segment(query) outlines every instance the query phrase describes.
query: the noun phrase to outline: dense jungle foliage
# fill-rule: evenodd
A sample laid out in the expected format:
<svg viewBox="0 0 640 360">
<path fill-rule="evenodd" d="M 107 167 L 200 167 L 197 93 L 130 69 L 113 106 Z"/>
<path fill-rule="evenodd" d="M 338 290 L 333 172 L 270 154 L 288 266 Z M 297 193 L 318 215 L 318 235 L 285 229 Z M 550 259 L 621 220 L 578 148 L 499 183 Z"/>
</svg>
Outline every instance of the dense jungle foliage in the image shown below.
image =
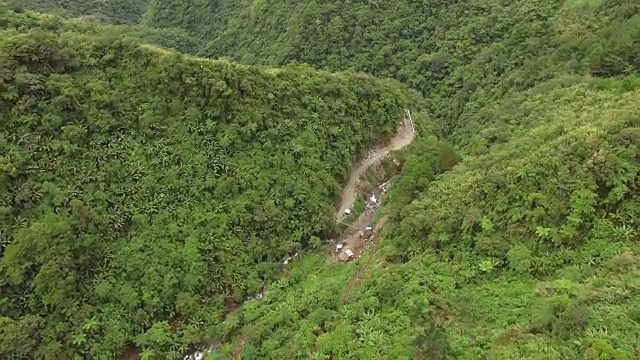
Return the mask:
<svg viewBox="0 0 640 360">
<path fill-rule="evenodd" d="M 330 74 L 296 66 L 273 70 L 193 58 L 143 45 L 109 33 L 99 36 L 69 31 L 55 19 L 38 15 L 4 12 L 0 21 L 0 117 L 3 129 L 0 135 L 0 211 L 3 215 L 0 230 L 0 358 L 112 358 L 129 345 L 158 350 L 158 356 L 184 352 L 189 344 L 205 341 L 215 335 L 226 305 L 258 291 L 261 281 L 278 272 L 278 260 L 305 247 L 310 240 L 334 228 L 333 211 L 354 156 L 366 151 L 373 142 L 393 133 L 405 105 L 413 98 L 397 83 L 349 73 Z"/>
<path fill-rule="evenodd" d="M 20 9 L 26 7 L 35 8 L 48 13 L 54 13 L 70 17 L 80 17 L 85 20 L 96 21 L 115 24 L 139 24 L 143 15 L 147 10 L 149 0 L 110 0 L 104 1 L 84 0 L 10 0 L 8 2 L 11 7 Z"/>
<path fill-rule="evenodd" d="M 447 1 L 435 0 L 413 1 L 354 1 L 230 0 L 223 1 L 175 0 L 132 1 L 140 11 L 115 14 L 110 9 L 123 0 L 107 0 L 99 3 L 86 0 L 72 0 L 74 14 L 95 14 L 116 23 L 133 21 L 130 14 L 137 13 L 138 23 L 154 28 L 184 30 L 192 36 L 194 46 L 187 51 L 209 57 L 227 57 L 249 64 L 279 65 L 294 62 L 303 62 L 328 70 L 353 69 L 381 77 L 395 78 L 423 92 L 428 98 L 432 117 L 443 126 L 443 135 L 448 135 L 466 124 L 466 112 L 475 112 L 482 104 L 500 98 L 512 90 L 526 90 L 537 83 L 552 79 L 559 72 L 572 72 L 604 77 L 632 73 L 640 64 L 637 48 L 640 35 L 640 2 L 633 0 L 501 0 Z M 50 8 L 53 0 L 26 0 L 27 4 L 40 8 L 45 4 Z"/>
<path fill-rule="evenodd" d="M 631 77 L 619 80 L 570 79 L 549 82 L 494 104 L 492 112 L 477 115 L 494 119 L 493 125 L 502 130 L 503 141 L 484 153 L 468 156 L 451 170 L 445 144 L 432 137 L 424 139 L 399 155 L 403 163 L 402 173 L 386 199 L 387 226 L 381 241 L 363 257 L 352 264 L 328 264 L 323 254 L 311 256 L 293 267 L 286 277 L 270 286 L 262 302 L 252 300 L 225 321 L 230 339 L 210 357 L 223 360 L 234 355 L 244 359 L 369 359 L 632 359 L 640 356 L 640 231 L 640 78 Z"/>
<path fill-rule="evenodd" d="M 56 131 L 36 140 L 54 144 L 51 150 L 30 147 L 31 136 L 4 141 L 20 158 L 37 155 L 38 167 L 12 173 L 13 159 L 2 181 L 21 190 L 5 205 L 1 355 L 79 354 L 109 358 L 124 344 L 137 346 L 143 358 L 175 358 L 191 344 L 215 344 L 211 359 L 634 359 L 640 357 L 640 3 L 635 0 L 293 1 L 252 0 L 24 1 L 25 6 L 119 26 L 10 14 L 3 21 L 10 49 L 0 53 L 26 72 L 48 77 L 49 68 L 34 69 L 49 54 L 60 54 L 34 44 L 22 47 L 21 60 L 3 55 L 16 53 L 14 43 L 45 36 L 69 63 L 62 74 L 73 79 L 29 87 L 32 77 L 14 79 L 16 65 L 1 67 L 32 101 L 19 102 L 14 94 L 4 100 L 26 111 L 11 115 L 13 127 L 6 133 L 42 131 L 32 106 L 56 109 L 53 117 L 101 121 L 104 111 L 125 124 L 125 139 L 107 143 L 101 136 L 114 128 L 67 132 L 53 121 Z M 124 33 L 138 40 L 213 58 L 226 57 L 249 65 L 280 65 L 303 62 L 327 71 L 354 70 L 398 79 L 421 93 L 428 100 L 425 111 L 414 111 L 419 138 L 399 155 L 401 170 L 379 213 L 384 232 L 361 259 L 345 264 L 331 263 L 322 249 L 295 261 L 278 280 L 269 282 L 263 300 L 251 300 L 225 317 L 220 293 L 227 292 L 238 299 L 257 289 L 261 278 L 279 273 L 273 262 L 331 227 L 331 209 L 351 159 L 378 135 L 391 133 L 398 107 L 419 102 L 394 84 L 352 75 L 333 75 L 294 65 L 281 71 L 204 61 L 137 46 L 118 39 Z M 225 122 L 218 103 L 199 92 L 214 87 L 193 74 L 233 73 L 237 86 L 228 85 L 235 116 Z M 309 131 L 305 125 L 281 130 L 293 137 L 287 144 L 277 124 L 314 117 L 306 97 L 319 98 L 332 115 L 329 122 Z M 178 171 L 191 156 L 228 144 L 229 174 L 207 164 Z M 213 137 L 188 129 L 187 141 L 168 125 L 217 118 Z M 49 288 L 49 277 L 36 277 L 41 263 L 55 278 L 72 268 L 76 276 Z M 264 194 L 281 185 L 281 204 L 260 210 Z M 158 144 L 179 153 L 180 163 L 150 164 L 163 154 Z M 77 296 L 60 295 L 57 308 L 41 295 L 77 286 Z M 261 165 L 273 150 L 284 162 Z M 336 82 L 345 88 L 340 95 L 324 88 Z M 359 99 L 361 89 L 373 92 L 374 102 Z M 267 134 L 258 144 L 245 142 L 256 134 Z M 270 124 L 263 120 L 256 131 L 254 119 L 285 119 Z M 129 169 L 130 158 L 145 165 L 140 170 Z M 118 99 L 103 108 L 105 92 Z M 243 193 L 232 191 L 232 184 L 247 184 Z M 214 184 L 199 184 L 213 170 Z M 220 134 L 237 132 L 237 143 Z M 65 99 L 34 105 L 34 99 Z M 206 288 L 210 280 L 223 282 L 218 288 Z M 362 109 L 335 110 L 345 103 Z M 127 158 L 110 159 L 123 148 Z M 249 174 L 264 172 L 268 182 Z M 247 97 L 242 79 L 253 89 Z M 112 227 L 123 216 L 123 229 Z"/>
</svg>

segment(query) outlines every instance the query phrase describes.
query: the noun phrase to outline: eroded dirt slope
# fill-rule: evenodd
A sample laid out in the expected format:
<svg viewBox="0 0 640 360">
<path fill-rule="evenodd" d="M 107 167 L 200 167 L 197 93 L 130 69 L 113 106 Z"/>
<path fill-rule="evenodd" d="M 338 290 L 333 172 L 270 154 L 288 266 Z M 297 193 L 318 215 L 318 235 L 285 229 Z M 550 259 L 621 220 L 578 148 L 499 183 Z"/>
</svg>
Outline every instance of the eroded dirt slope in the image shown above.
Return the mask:
<svg viewBox="0 0 640 360">
<path fill-rule="evenodd" d="M 341 197 L 341 204 L 335 215 L 336 221 L 341 221 L 345 216 L 345 210 L 352 207 L 356 198 L 356 187 L 357 181 L 364 172 L 371 166 L 381 161 L 389 152 L 398 150 L 408 145 L 414 140 L 415 136 L 410 118 L 405 116 L 403 123 L 398 129 L 397 133 L 386 146 L 380 148 L 376 148 L 371 151 L 365 160 L 360 163 L 351 173 L 348 181 L 343 190 Z"/>
</svg>

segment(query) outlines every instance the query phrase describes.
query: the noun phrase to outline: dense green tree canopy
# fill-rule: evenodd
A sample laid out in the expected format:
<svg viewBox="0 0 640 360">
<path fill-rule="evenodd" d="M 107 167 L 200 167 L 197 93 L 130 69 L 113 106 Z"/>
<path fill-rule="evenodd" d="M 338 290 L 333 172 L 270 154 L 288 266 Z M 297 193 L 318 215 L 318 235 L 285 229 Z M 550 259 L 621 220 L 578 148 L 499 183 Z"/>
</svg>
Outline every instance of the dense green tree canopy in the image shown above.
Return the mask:
<svg viewBox="0 0 640 360">
<path fill-rule="evenodd" d="M 193 346 L 215 344 L 209 358 L 276 359 L 634 359 L 640 354 L 640 4 L 635 0 L 345 1 L 202 0 L 74 1 L 27 0 L 0 7 L 0 114 L 3 125 L 0 140 L 0 356 L 11 358 L 112 358 L 128 346 L 137 348 L 145 359 L 178 358 Z M 363 257 L 347 264 L 330 262 L 322 249 L 307 254 L 282 271 L 276 262 L 337 229 L 331 216 L 353 159 L 390 135 L 405 106 L 412 107 L 419 137 L 410 147 L 394 155 L 401 167 L 378 215 L 385 230 Z M 236 309 L 236 303 L 260 288 L 266 279 L 266 296 Z M 25 12 L 24 7 L 71 17 L 76 20 Z M 232 60 L 203 60 L 192 55 Z"/>
<path fill-rule="evenodd" d="M 442 125 L 444 134 L 450 134 L 466 124 L 466 112 L 475 112 L 481 104 L 498 99 L 513 89 L 524 90 L 542 81 L 547 81 L 564 72 L 602 76 L 629 75 L 640 66 L 637 48 L 640 35 L 640 3 L 633 0 L 484 0 L 451 2 L 438 0 L 412 1 L 402 0 L 352 1 L 232 0 L 220 1 L 148 0 L 139 23 L 158 29 L 182 29 L 201 43 L 190 48 L 194 53 L 210 57 L 229 57 L 244 63 L 278 65 L 293 62 L 305 62 L 324 69 L 337 70 L 352 69 L 383 77 L 393 77 L 423 92 L 428 99 L 432 117 Z M 117 23 L 126 21 L 127 16 L 115 17 L 86 0 L 76 0 L 75 12 L 107 16 Z M 28 0 L 35 6 L 51 5 L 51 0 Z M 103 4 L 114 4 L 121 0 L 105 0 Z"/>
<path fill-rule="evenodd" d="M 640 261 L 640 150 L 640 78 L 632 77 L 615 81 L 576 78 L 550 82 L 495 103 L 487 113 L 479 113 L 476 120 L 491 119 L 469 145 L 477 154 L 469 155 L 450 171 L 450 151 L 433 137 L 424 137 L 402 154 L 402 174 L 386 199 L 387 228 L 376 250 L 352 264 L 327 264 L 322 254 L 308 258 L 267 291 L 265 302 L 252 301 L 230 319 L 232 340 L 211 357 L 224 359 L 240 351 L 243 359 L 319 358 L 448 359 L 631 359 L 637 357 L 640 316 Z M 485 143 L 488 134 L 497 137 L 492 144 Z"/>
<path fill-rule="evenodd" d="M 392 133 L 404 107 L 411 98 L 399 84 L 354 74 L 331 74 L 295 66 L 272 70 L 193 58 L 123 39 L 117 34 L 94 35 L 67 30 L 64 23 L 40 15 L 9 13 L 3 15 L 0 47 L 1 91 L 0 177 L 2 221 L 0 231 L 1 316 L 0 354 L 4 357 L 110 357 L 132 344 L 165 354 L 213 337 L 224 310 L 223 296 L 236 302 L 257 291 L 261 281 L 275 274 L 279 259 L 304 247 L 311 236 L 333 229 L 333 208 L 354 156 L 365 151 L 373 141 Z"/>
</svg>

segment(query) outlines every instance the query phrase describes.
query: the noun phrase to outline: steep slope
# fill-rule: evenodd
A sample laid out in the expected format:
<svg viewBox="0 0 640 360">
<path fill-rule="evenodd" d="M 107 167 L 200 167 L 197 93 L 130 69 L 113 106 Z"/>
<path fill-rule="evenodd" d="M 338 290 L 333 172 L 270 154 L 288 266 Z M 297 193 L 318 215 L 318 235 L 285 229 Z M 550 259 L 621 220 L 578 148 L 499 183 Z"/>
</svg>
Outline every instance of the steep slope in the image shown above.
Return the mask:
<svg viewBox="0 0 640 360">
<path fill-rule="evenodd" d="M 569 359 L 631 359 L 638 356 L 640 273 L 640 78 L 632 77 L 621 80 L 569 79 L 552 82 L 493 104 L 492 118 L 509 138 L 490 147 L 484 154 L 467 157 L 447 173 L 446 147 L 433 138 L 421 138 L 400 156 L 403 166 L 401 177 L 389 191 L 385 213 L 388 219 L 385 233 L 376 248 L 351 264 L 327 264 L 324 253 L 310 256 L 294 266 L 288 276 L 269 287 L 262 302 L 252 301 L 224 322 L 232 341 L 222 344 L 209 358 L 276 359 L 288 358 L 381 359 Z"/>
<path fill-rule="evenodd" d="M 101 1 L 89 0 L 26 0 L 22 1 L 9 1 L 14 6 L 26 6 L 31 8 L 35 8 L 48 13 L 55 13 L 69 17 L 82 17 L 88 20 L 100 21 L 115 24 L 137 24 L 141 22 L 149 4 L 149 0 L 105 0 Z"/>
<path fill-rule="evenodd" d="M 389 141 L 385 146 L 371 149 L 369 155 L 351 171 L 349 178 L 342 192 L 341 201 L 335 216 L 338 222 L 345 216 L 345 210 L 351 208 L 354 204 L 357 193 L 356 184 L 366 171 L 372 167 L 379 164 L 393 152 L 401 149 L 411 144 L 416 136 L 413 123 L 410 117 L 406 116 L 405 117 L 399 132 L 392 138 Z"/>
<path fill-rule="evenodd" d="M 450 2 L 438 0 L 416 1 L 335 1 L 239 0 L 215 1 L 149 0 L 141 23 L 154 28 L 180 28 L 204 43 L 197 53 L 212 57 L 228 57 L 245 63 L 273 65 L 304 61 L 316 67 L 331 70 L 353 69 L 381 77 L 395 78 L 422 92 L 428 98 L 432 117 L 441 125 L 443 134 L 454 136 L 466 121 L 465 111 L 474 112 L 483 104 L 501 98 L 511 91 L 521 91 L 566 72 L 599 76 L 610 76 L 630 74 L 639 67 L 640 3 L 633 0 L 491 0 Z M 45 4 L 51 0 L 37 0 Z"/>
<path fill-rule="evenodd" d="M 265 301 L 252 303 L 227 321 L 232 342 L 224 342 L 212 358 L 275 359 L 280 358 L 497 359 L 633 358 L 638 356 L 638 257 L 640 141 L 637 136 L 640 127 L 638 86 L 640 23 L 636 2 L 544 2 L 516 1 L 503 4 L 449 4 L 430 8 L 432 18 L 421 17 L 416 9 L 398 17 L 395 30 L 378 41 L 364 41 L 366 51 L 358 61 L 349 45 L 340 53 L 325 47 L 310 62 L 331 68 L 352 67 L 399 78 L 428 94 L 431 117 L 465 154 L 463 162 L 444 175 L 446 147 L 435 139 L 423 138 L 408 148 L 401 176 L 387 196 L 387 231 L 375 253 L 346 266 L 327 266 L 322 255 L 307 258 L 265 294 Z M 291 49 L 309 49 L 309 55 L 326 44 L 337 47 L 354 32 L 342 27 L 329 35 L 319 28 L 309 34 L 317 37 Z M 348 4 L 333 13 L 361 24 L 361 18 L 348 17 Z M 420 22 L 435 26 L 423 36 L 410 31 L 420 29 Z M 386 16 L 362 34 L 377 34 L 373 27 L 393 22 Z M 262 52 L 261 60 L 284 53 L 278 48 Z M 295 14 L 264 6 L 275 17 Z M 408 32 L 406 41 L 397 41 L 392 33 L 403 34 Z"/>
<path fill-rule="evenodd" d="M 1 222 L 0 233 L 0 353 L 2 358 L 113 358 L 127 346 L 136 345 L 160 357 L 183 353 L 189 345 L 216 337 L 225 308 L 257 291 L 261 281 L 278 273 L 278 261 L 334 227 L 333 213 L 354 157 L 363 155 L 371 144 L 392 135 L 407 103 L 416 99 L 396 83 L 348 73 L 332 74 L 301 67 L 266 69 L 194 58 L 136 43 L 116 33 L 100 35 L 52 17 L 4 12 L 0 21 L 0 123 L 0 195 Z"/>
<path fill-rule="evenodd" d="M 630 359 L 638 355 L 637 340 L 640 335 L 637 298 L 640 293 L 640 242 L 640 78 L 629 77 L 621 80 L 569 78 L 551 82 L 499 102 L 477 117 L 492 119 L 492 127 L 486 127 L 473 145 L 484 149 L 482 154 L 465 158 L 463 164 L 432 183 L 426 191 L 398 214 L 388 235 L 390 248 L 386 259 L 425 264 L 448 275 L 448 281 L 431 286 L 447 316 L 442 323 L 447 327 L 450 339 L 467 358 L 486 356 L 509 359 L 615 358 Z M 487 147 L 486 134 L 493 134 L 495 141 Z"/>
<path fill-rule="evenodd" d="M 214 38 L 208 38 L 211 56 L 227 56 L 248 63 L 278 64 L 292 62 L 305 62 L 324 69 L 354 69 L 378 76 L 395 78 L 422 92 L 428 98 L 432 117 L 442 126 L 443 134 L 453 135 L 466 124 L 465 110 L 472 113 L 485 103 L 501 98 L 511 91 L 521 91 L 566 72 L 599 76 L 628 75 L 639 67 L 640 3 L 630 0 L 583 1 L 543 0 L 476 1 L 452 2 L 434 1 L 304 2 L 266 0 L 245 2 L 239 13 L 230 15 L 225 31 Z"/>
<path fill-rule="evenodd" d="M 161 27 L 157 28 L 141 25 L 136 21 L 127 22 L 109 21 L 103 13 L 91 11 L 97 6 L 106 6 L 110 1 L 92 2 L 55 2 L 47 0 L 33 2 L 27 2 L 27 4 L 39 9 L 66 16 L 65 20 L 59 16 L 51 16 L 34 18 L 28 14 L 22 17 L 14 17 L 8 18 L 9 24 L 3 24 L 3 27 L 13 27 L 18 28 L 23 26 L 30 27 L 36 22 L 50 31 L 59 32 L 70 31 L 103 36 L 107 34 L 113 37 L 123 37 L 131 38 L 139 42 L 158 45 L 164 48 L 175 49 L 181 52 L 194 55 L 198 55 L 204 48 L 206 43 L 198 39 L 181 28 Z M 24 6 L 15 3 L 9 4 L 0 1 L 0 12 L 13 11 L 19 13 L 24 13 Z M 114 9 L 125 9 L 115 5 Z M 110 25 L 111 22 L 120 25 Z M 72 16 L 76 19 L 68 19 Z"/>
<path fill-rule="evenodd" d="M 397 79 L 422 92 L 428 100 L 429 112 L 415 114 L 421 136 L 401 154 L 403 170 L 385 201 L 386 231 L 375 250 L 351 264 L 329 264 L 326 254 L 316 253 L 303 257 L 284 278 L 269 284 L 263 301 L 251 301 L 213 329 L 192 339 L 218 345 L 211 358 L 274 359 L 290 358 L 475 359 L 630 359 L 638 356 L 638 293 L 639 163 L 638 73 L 640 69 L 640 3 L 632 0 L 508 0 L 452 2 L 435 1 L 346 1 L 303 2 L 262 0 L 202 1 L 151 0 L 140 23 L 147 27 L 179 29 L 198 39 L 196 53 L 214 57 L 229 57 L 252 65 L 304 62 L 330 70 L 352 69 Z M 148 353 L 164 351 L 179 335 L 163 336 L 168 332 L 159 326 L 151 332 L 161 340 L 137 343 Z M 452 170 L 451 147 L 430 134 L 446 135 L 465 156 Z"/>
</svg>

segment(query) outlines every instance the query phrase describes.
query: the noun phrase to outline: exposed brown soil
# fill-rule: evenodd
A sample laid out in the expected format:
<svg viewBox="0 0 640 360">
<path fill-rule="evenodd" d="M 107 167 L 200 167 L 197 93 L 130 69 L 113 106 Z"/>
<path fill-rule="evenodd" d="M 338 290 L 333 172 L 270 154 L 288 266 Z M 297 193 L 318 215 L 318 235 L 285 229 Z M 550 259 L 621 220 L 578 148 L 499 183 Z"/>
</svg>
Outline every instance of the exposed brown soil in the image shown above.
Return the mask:
<svg viewBox="0 0 640 360">
<path fill-rule="evenodd" d="M 376 197 L 377 203 L 368 202 L 366 209 L 352 226 L 347 228 L 337 240 L 335 244 L 343 244 L 344 247 L 342 252 L 348 248 L 354 253 L 354 259 L 360 256 L 370 242 L 374 240 L 377 235 L 375 229 L 368 234 L 366 228 L 372 225 L 376 211 L 383 197 L 385 188 L 378 188 L 372 193 L 367 195 L 369 198 L 372 194 Z M 339 259 L 339 253 L 335 251 L 335 247 L 333 247 L 332 255 L 334 259 Z"/>
<path fill-rule="evenodd" d="M 362 279 L 366 277 L 364 270 L 369 268 L 369 264 L 361 264 L 356 271 L 356 272 L 350 281 L 347 285 L 342 299 L 343 303 L 347 302 L 350 296 L 353 289 L 359 284 Z M 368 261 L 375 261 L 375 257 L 377 241 L 380 232 L 386 223 L 388 218 L 385 216 L 378 221 L 373 229 L 371 239 L 366 245 L 366 247 L 371 249 L 371 253 Z"/>
<path fill-rule="evenodd" d="M 358 180 L 365 171 L 371 166 L 379 162 L 392 151 L 402 149 L 411 143 L 415 137 L 409 118 L 405 117 L 403 122 L 399 127 L 396 136 L 392 138 L 386 146 L 374 149 L 370 152 L 368 157 L 362 162 L 352 171 L 349 179 L 342 193 L 341 200 L 341 204 L 335 215 L 336 220 L 340 221 L 344 218 L 346 209 L 350 209 L 354 204 L 356 197 L 356 185 Z"/>
<path fill-rule="evenodd" d="M 353 254 L 352 260 L 360 257 L 362 252 L 377 234 L 369 237 L 366 228 L 371 226 L 376 212 L 388 187 L 388 182 L 381 185 L 367 184 L 359 184 L 360 179 L 369 168 L 380 163 L 391 152 L 402 148 L 408 145 L 415 139 L 415 135 L 410 118 L 405 116 L 404 120 L 397 130 L 396 136 L 392 138 L 386 146 L 374 149 L 370 152 L 369 156 L 352 171 L 348 182 L 343 190 L 340 207 L 335 215 L 337 221 L 341 222 L 345 215 L 345 210 L 351 208 L 354 204 L 359 188 L 370 190 L 367 194 L 367 207 L 365 211 L 351 227 L 347 228 L 335 244 L 342 244 L 343 248 L 339 250 L 334 247 L 332 253 L 333 260 L 346 261 L 350 259 L 345 255 L 348 248 Z"/>
<path fill-rule="evenodd" d="M 137 360 L 141 357 L 139 355 L 141 351 L 138 347 L 132 346 L 127 348 L 126 348 L 121 358 L 123 360 Z"/>
</svg>

